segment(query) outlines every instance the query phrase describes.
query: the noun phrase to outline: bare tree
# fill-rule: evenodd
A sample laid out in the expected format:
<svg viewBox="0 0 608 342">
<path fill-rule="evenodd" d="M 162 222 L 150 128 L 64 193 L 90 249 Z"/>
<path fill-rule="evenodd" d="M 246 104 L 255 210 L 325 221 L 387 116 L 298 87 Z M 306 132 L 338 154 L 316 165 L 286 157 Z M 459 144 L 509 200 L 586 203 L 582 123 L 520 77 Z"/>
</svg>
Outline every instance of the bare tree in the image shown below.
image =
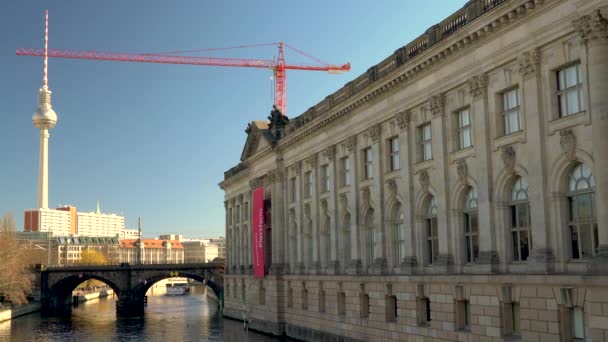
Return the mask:
<svg viewBox="0 0 608 342">
<path fill-rule="evenodd" d="M 0 260 L 2 263 L 2 270 L 0 273 L 0 294 L 14 303 L 19 304 L 27 303 L 27 295 L 31 287 L 31 280 L 29 272 L 27 268 L 30 262 L 30 256 L 27 249 L 20 245 L 16 238 L 16 226 L 12 211 L 3 215 L 0 219 Z"/>
</svg>

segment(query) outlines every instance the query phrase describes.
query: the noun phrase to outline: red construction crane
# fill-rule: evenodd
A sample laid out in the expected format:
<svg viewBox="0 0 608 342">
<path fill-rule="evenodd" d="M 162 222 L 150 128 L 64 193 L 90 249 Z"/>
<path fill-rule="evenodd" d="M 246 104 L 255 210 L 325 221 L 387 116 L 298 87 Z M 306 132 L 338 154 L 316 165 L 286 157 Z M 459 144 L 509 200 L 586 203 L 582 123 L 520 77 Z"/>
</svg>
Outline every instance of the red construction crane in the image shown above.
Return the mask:
<svg viewBox="0 0 608 342">
<path fill-rule="evenodd" d="M 278 46 L 278 56 L 276 60 L 223 58 L 188 56 L 176 55 L 179 53 L 195 51 L 177 51 L 166 53 L 140 53 L 136 54 L 128 53 L 104 52 L 76 50 L 64 50 L 36 48 L 20 48 L 15 51 L 17 56 L 33 56 L 44 57 L 46 52 L 47 57 L 60 58 L 85 59 L 130 62 L 200 65 L 232 67 L 265 68 L 273 70 L 275 81 L 275 106 L 286 116 L 286 70 L 326 71 L 330 73 L 342 73 L 350 70 L 350 62 L 340 66 L 325 63 L 320 60 L 284 43 L 276 43 L 234 47 L 237 48 L 270 45 Z M 319 65 L 304 65 L 286 64 L 284 56 L 284 46 L 317 62 Z M 218 49 L 195 50 L 200 51 L 218 50 L 231 48 L 222 48 Z"/>
</svg>

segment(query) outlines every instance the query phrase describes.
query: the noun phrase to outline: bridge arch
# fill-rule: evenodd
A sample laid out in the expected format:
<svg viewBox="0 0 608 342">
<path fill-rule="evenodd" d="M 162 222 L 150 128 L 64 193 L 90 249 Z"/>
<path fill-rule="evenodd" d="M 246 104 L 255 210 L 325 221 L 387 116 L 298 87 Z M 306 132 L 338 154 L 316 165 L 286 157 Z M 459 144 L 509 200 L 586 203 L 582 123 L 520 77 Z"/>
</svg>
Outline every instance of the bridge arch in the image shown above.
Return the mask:
<svg viewBox="0 0 608 342">
<path fill-rule="evenodd" d="M 60 312 L 69 311 L 69 308 L 72 303 L 72 293 L 77 287 L 79 285 L 88 280 L 92 279 L 101 281 L 110 287 L 117 296 L 120 291 L 120 287 L 111 280 L 98 274 L 82 272 L 84 273 L 72 274 L 56 282 L 49 287 L 45 296 L 45 297 L 48 302 L 47 307 L 53 308 L 54 311 L 61 308 L 65 308 L 65 310 L 60 310 Z"/>
</svg>

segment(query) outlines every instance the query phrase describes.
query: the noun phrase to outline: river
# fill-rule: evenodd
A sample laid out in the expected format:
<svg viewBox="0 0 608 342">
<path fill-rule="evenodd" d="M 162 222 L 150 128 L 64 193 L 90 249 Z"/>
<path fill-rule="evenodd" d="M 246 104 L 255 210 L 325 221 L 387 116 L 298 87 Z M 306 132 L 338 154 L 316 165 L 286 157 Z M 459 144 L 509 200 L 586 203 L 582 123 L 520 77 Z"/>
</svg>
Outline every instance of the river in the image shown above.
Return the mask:
<svg viewBox="0 0 608 342">
<path fill-rule="evenodd" d="M 165 296 L 161 295 L 149 296 L 144 318 L 117 318 L 115 311 L 115 300 L 111 298 L 87 301 L 74 308 L 70 317 L 42 317 L 38 312 L 0 324 L 0 341 L 164 341 L 168 342 L 189 341 L 215 341 L 264 342 L 277 340 L 267 336 L 244 330 L 242 323 L 222 318 L 217 309 L 217 305 L 203 294 L 204 287 L 193 287 L 190 295 L 182 296 Z"/>
</svg>

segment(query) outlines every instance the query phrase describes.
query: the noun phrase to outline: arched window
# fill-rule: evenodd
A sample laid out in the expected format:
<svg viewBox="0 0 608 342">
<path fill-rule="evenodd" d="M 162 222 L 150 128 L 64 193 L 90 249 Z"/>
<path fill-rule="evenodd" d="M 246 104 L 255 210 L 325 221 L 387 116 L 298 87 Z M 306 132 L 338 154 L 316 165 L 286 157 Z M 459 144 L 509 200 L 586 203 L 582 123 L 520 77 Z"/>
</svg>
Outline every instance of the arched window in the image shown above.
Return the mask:
<svg viewBox="0 0 608 342">
<path fill-rule="evenodd" d="M 342 250 L 342 263 L 345 268 L 349 265 L 351 258 L 351 230 L 350 226 L 351 222 L 350 213 L 347 212 L 344 216 L 342 224 L 341 234 Z"/>
<path fill-rule="evenodd" d="M 312 221 L 309 217 L 305 223 L 304 242 L 305 246 L 304 251 L 304 259 L 306 263 L 306 266 L 310 268 L 311 267 L 313 266 L 313 253 L 312 230 Z"/>
<path fill-rule="evenodd" d="M 595 191 L 595 181 L 590 169 L 583 164 L 578 164 L 572 171 L 569 178 L 568 187 L 569 217 L 569 221 L 571 245 L 571 254 L 573 259 L 578 259 L 589 258 L 597 253 L 598 245 L 598 228 L 596 218 Z"/>
<path fill-rule="evenodd" d="M 398 202 L 393 208 L 390 219 L 391 235 L 393 262 L 393 267 L 398 267 L 402 260 L 402 248 L 403 242 L 402 233 L 404 222 L 404 216 L 401 205 Z"/>
<path fill-rule="evenodd" d="M 427 255 L 426 260 L 427 264 L 432 265 L 436 259 L 439 253 L 438 240 L 437 212 L 436 201 L 434 197 L 431 197 L 429 201 L 426 220 L 426 225 Z"/>
<path fill-rule="evenodd" d="M 528 258 L 532 243 L 530 228 L 530 213 L 528 195 L 528 183 L 524 178 L 518 177 L 512 187 L 510 206 L 512 244 L 514 261 L 524 261 Z"/>
<path fill-rule="evenodd" d="M 464 230 L 466 253 L 466 262 L 471 263 L 475 262 L 479 255 L 478 219 L 478 194 L 472 187 L 467 194 L 465 199 L 464 210 Z"/>
<path fill-rule="evenodd" d="M 328 266 L 330 262 L 331 258 L 331 248 L 330 225 L 330 217 L 326 216 L 323 221 L 321 240 L 322 238 L 322 257 L 324 266 Z"/>
<path fill-rule="evenodd" d="M 374 256 L 374 244 L 375 246 L 374 237 L 374 208 L 369 208 L 366 214 L 365 221 L 365 254 L 367 263 L 366 266 L 370 268 L 373 264 Z"/>
</svg>

